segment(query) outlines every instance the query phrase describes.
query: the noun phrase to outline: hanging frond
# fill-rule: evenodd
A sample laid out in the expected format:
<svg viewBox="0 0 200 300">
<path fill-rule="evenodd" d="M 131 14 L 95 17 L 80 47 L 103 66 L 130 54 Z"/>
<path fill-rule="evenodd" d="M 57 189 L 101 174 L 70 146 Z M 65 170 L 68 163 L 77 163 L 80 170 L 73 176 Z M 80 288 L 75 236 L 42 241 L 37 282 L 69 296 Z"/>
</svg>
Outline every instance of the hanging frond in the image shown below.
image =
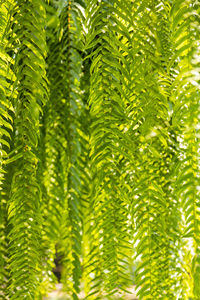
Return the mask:
<svg viewBox="0 0 200 300">
<path fill-rule="evenodd" d="M 0 198 L 0 247 L 0 299 L 6 299 L 6 289 L 9 277 L 7 266 L 8 253 L 7 248 L 7 236 L 8 230 L 7 225 L 7 203 L 9 195 L 10 181 L 10 176 L 9 167 L 7 167 L 8 163 L 14 161 L 15 155 L 12 156 L 10 152 L 13 132 L 13 101 L 16 95 L 13 91 L 13 83 L 15 79 L 14 73 L 12 71 L 13 59 L 8 54 L 9 45 L 10 23 L 8 21 L 11 16 L 11 11 L 13 7 L 13 1 L 1 1 L 0 4 L 0 107 L 0 170 L 0 191 L 1 189 Z"/>
<path fill-rule="evenodd" d="M 38 144 L 40 115 L 42 110 L 42 106 L 45 102 L 47 97 L 47 87 L 45 75 L 45 62 L 46 48 L 44 28 L 45 13 L 42 1 L 38 0 L 36 1 L 18 1 L 13 12 L 13 30 L 16 41 L 14 72 L 16 76 L 16 87 L 18 92 L 18 96 L 15 102 L 15 147 L 19 148 L 18 153 L 18 158 L 14 165 L 14 174 L 11 189 L 11 195 L 8 205 L 8 219 L 10 230 L 8 235 L 9 243 L 9 257 L 10 281 L 8 290 L 10 299 L 22 299 L 20 298 L 34 299 L 37 295 L 37 288 L 39 281 L 41 263 L 40 250 L 40 229 L 41 219 L 40 206 L 41 192 L 36 176 L 38 158 L 37 160 L 36 148 Z"/>
<path fill-rule="evenodd" d="M 46 204 L 44 204 L 46 219 L 46 226 L 45 231 L 48 237 L 47 242 L 51 243 L 53 247 L 61 258 L 63 266 L 62 276 L 61 280 L 64 284 L 67 291 L 76 299 L 79 291 L 81 272 L 80 260 L 81 252 L 81 238 L 82 224 L 80 212 L 81 204 L 80 194 L 81 184 L 81 176 L 80 172 L 81 164 L 79 160 L 82 151 L 81 133 L 82 135 L 81 122 L 82 114 L 84 114 L 84 107 L 80 90 L 80 80 L 82 72 L 80 35 L 81 37 L 80 12 L 80 8 L 76 2 L 71 2 L 64 6 L 51 2 L 47 8 L 52 16 L 49 16 L 48 47 L 48 77 L 50 85 L 50 100 L 46 108 L 44 120 L 45 133 L 44 137 L 45 141 L 44 145 L 45 153 L 44 162 L 46 166 L 44 173 L 44 184 L 46 191 Z"/>
<path fill-rule="evenodd" d="M 78 294 L 80 291 L 81 265 L 80 259 L 81 255 L 82 228 L 81 203 L 81 177 L 79 159 L 82 152 L 81 139 L 80 135 L 82 130 L 80 120 L 81 114 L 84 113 L 84 106 L 82 101 L 82 97 L 80 89 L 80 83 L 82 72 L 81 43 L 81 28 L 79 14 L 79 9 L 76 4 L 76 1 L 70 1 L 61 13 L 62 36 L 61 41 L 63 52 L 62 51 L 63 60 L 66 65 L 66 70 L 64 74 L 67 89 L 66 90 L 66 114 L 67 126 L 66 124 L 67 155 L 66 159 L 68 172 L 67 177 L 67 200 L 65 209 L 66 227 L 64 241 L 65 253 L 63 265 L 64 264 L 63 282 L 67 284 L 70 292 L 73 299 L 78 299 Z"/>
<path fill-rule="evenodd" d="M 69 299 L 126 299 L 126 292 L 134 288 L 139 300 L 170 299 L 178 300 L 200 299 L 200 245 L 199 144 L 200 29 L 200 5 L 198 0 L 84 0 L 0 0 L 0 300 L 43 299 L 58 282 Z"/>
<path fill-rule="evenodd" d="M 199 20 L 195 18 L 197 12 L 194 6 L 187 1 L 181 1 L 180 5 L 173 4 L 170 15 L 172 24 L 171 28 L 172 34 L 172 38 L 174 43 L 172 47 L 174 52 L 170 65 L 175 64 L 176 76 L 172 86 L 173 92 L 171 100 L 174 106 L 172 118 L 173 126 L 176 130 L 181 149 L 180 154 L 181 165 L 179 175 L 177 179 L 177 193 L 181 200 L 185 223 L 185 229 L 182 237 L 186 240 L 192 238 L 195 254 L 193 258 L 193 293 L 196 300 L 200 296 L 199 281 L 199 265 L 200 261 L 199 236 L 199 183 L 199 134 L 199 78 L 199 66 L 195 59 L 199 54 L 199 49 L 196 47 L 199 42 L 199 33 L 197 29 L 199 25 Z M 183 18 L 187 20 L 183 23 Z"/>
<path fill-rule="evenodd" d="M 91 223 L 90 234 L 93 241 L 89 261 L 89 276 L 91 276 L 91 291 L 88 297 L 92 296 L 96 299 L 102 299 L 104 292 L 108 296 L 121 290 L 124 291 L 124 282 L 128 283 L 130 280 L 126 273 L 127 256 L 124 252 L 124 248 L 128 254 L 130 241 L 127 220 L 129 203 L 124 195 L 123 186 L 119 180 L 122 176 L 123 169 L 120 171 L 120 163 L 124 158 L 125 151 L 123 152 L 124 144 L 128 144 L 123 137 L 120 127 L 125 120 L 124 110 L 123 93 L 121 87 L 122 81 L 121 76 L 125 75 L 122 68 L 123 57 L 120 47 L 124 48 L 118 36 L 124 26 L 121 17 L 126 10 L 121 1 L 112 1 L 92 2 L 88 1 L 87 14 L 88 22 L 87 26 L 88 30 L 86 44 L 86 49 L 90 49 L 90 58 L 92 62 L 90 71 L 91 75 L 90 80 L 90 94 L 89 101 L 92 120 L 91 131 L 91 159 L 93 174 L 93 191 L 92 195 L 93 201 L 91 215 Z M 123 12 L 115 15 L 117 11 L 117 6 Z"/>
<path fill-rule="evenodd" d="M 126 126 L 126 134 L 135 142 L 132 151 L 133 161 L 129 162 L 127 173 L 131 174 L 128 183 L 133 191 L 129 194 L 132 198 L 132 210 L 134 225 L 134 233 L 136 245 L 136 259 L 138 256 L 139 262 L 136 272 L 136 281 L 139 299 L 155 299 L 160 296 L 170 298 L 179 294 L 181 289 L 180 285 L 176 285 L 174 278 L 181 278 L 180 258 L 178 252 L 177 243 L 180 239 L 180 232 L 177 215 L 180 208 L 180 204 L 174 193 L 173 184 L 173 172 L 177 163 L 177 146 L 173 148 L 176 143 L 170 123 L 169 106 L 168 102 L 170 81 L 164 78 L 171 78 L 166 72 L 166 59 L 170 54 L 170 44 L 169 29 L 165 26 L 166 35 L 162 38 L 160 29 L 169 17 L 170 3 L 161 4 L 156 1 L 149 3 L 143 0 L 143 6 L 138 2 L 132 3 L 132 19 L 129 30 L 132 43 L 129 44 L 129 39 L 123 38 L 128 48 L 127 63 L 129 71 L 128 89 L 124 85 L 124 90 L 129 100 L 127 104 L 127 115 L 129 120 Z"/>
</svg>

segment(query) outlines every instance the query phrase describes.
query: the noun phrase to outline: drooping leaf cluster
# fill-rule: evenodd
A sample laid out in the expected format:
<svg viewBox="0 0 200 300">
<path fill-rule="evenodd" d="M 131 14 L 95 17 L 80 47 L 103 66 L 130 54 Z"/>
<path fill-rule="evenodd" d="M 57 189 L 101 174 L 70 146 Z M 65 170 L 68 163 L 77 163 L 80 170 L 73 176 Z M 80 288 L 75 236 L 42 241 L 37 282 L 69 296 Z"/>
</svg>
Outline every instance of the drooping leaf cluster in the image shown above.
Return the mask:
<svg viewBox="0 0 200 300">
<path fill-rule="evenodd" d="M 0 299 L 42 299 L 57 283 L 56 273 L 70 299 L 80 299 L 84 293 L 85 299 L 124 299 L 127 289 L 135 285 L 138 299 L 200 299 L 200 187 L 199 183 L 200 93 L 200 6 L 198 1 L 192 0 L 70 0 L 0 0 Z M 56 264 L 59 259 L 59 272 Z"/>
</svg>

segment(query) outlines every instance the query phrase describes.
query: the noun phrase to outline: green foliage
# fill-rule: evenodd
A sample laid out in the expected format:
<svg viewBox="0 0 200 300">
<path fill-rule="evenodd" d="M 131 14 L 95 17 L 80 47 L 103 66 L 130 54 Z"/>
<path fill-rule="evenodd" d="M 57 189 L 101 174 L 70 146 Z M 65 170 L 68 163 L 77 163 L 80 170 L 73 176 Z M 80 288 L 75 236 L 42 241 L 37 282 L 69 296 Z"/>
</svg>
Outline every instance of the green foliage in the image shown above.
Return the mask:
<svg viewBox="0 0 200 300">
<path fill-rule="evenodd" d="M 84 289 L 85 299 L 124 299 L 124 293 L 135 283 L 138 299 L 200 299 L 199 279 L 200 257 L 199 132 L 199 101 L 200 9 L 198 1 L 178 0 L 125 0 L 47 0 L 0 0 L 0 225 L 0 299 L 42 299 L 53 287 L 57 280 L 53 272 L 56 267 L 55 261 L 60 257 L 62 286 L 70 299 L 80 299 Z M 132 269 L 136 265 L 133 281 Z"/>
</svg>

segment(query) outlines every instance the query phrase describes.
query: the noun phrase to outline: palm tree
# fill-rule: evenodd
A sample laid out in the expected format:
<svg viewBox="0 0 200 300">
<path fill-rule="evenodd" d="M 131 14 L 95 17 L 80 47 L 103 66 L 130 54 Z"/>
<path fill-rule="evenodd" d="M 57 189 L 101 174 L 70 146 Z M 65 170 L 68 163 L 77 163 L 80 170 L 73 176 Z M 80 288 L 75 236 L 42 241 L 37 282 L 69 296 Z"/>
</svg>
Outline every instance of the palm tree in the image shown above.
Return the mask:
<svg viewBox="0 0 200 300">
<path fill-rule="evenodd" d="M 199 22 L 200 7 L 198 1 L 180 0 L 125 0 L 5 0 L 0 2 L 0 147 L 0 183 L 1 187 L 0 206 L 0 299 L 41 299 L 53 287 L 57 280 L 54 274 L 56 260 L 60 260 L 61 268 L 60 280 L 70 299 L 79 299 L 80 291 L 84 289 L 85 299 L 112 299 L 116 296 L 123 298 L 124 292 L 135 283 L 138 299 L 199 299 L 200 261 L 200 251 L 199 224 L 200 220 L 199 169 L 199 66 L 200 42 Z M 133 279 L 132 266 L 136 266 Z"/>
</svg>

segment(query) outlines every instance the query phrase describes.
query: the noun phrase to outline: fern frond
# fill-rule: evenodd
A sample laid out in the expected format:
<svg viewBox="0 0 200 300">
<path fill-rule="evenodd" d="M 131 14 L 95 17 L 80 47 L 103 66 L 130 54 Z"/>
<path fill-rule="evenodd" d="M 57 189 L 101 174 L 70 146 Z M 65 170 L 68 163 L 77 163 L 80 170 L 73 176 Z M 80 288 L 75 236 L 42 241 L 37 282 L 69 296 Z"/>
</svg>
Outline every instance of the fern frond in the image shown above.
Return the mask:
<svg viewBox="0 0 200 300">
<path fill-rule="evenodd" d="M 124 59 L 122 53 L 123 45 L 120 41 L 119 36 L 125 28 L 124 23 L 124 8 L 126 13 L 126 6 L 119 0 L 115 5 L 115 1 L 105 2 L 89 1 L 87 9 L 88 31 L 86 43 L 86 49 L 90 49 L 90 57 L 92 61 L 91 68 L 89 105 L 92 119 L 91 132 L 91 160 L 94 180 L 93 187 L 94 191 L 92 197 L 94 198 L 92 206 L 95 216 L 91 218 L 91 227 L 90 231 L 91 237 L 94 241 L 93 247 L 91 248 L 89 269 L 94 278 L 91 278 L 91 291 L 88 297 L 94 297 L 99 300 L 103 296 L 104 290 L 108 297 L 124 288 L 124 281 L 128 282 L 126 271 L 126 256 L 123 251 L 124 246 L 128 252 L 130 247 L 129 243 L 128 226 L 127 219 L 129 203 L 123 193 L 123 188 L 117 178 L 122 176 L 118 164 L 125 154 L 124 147 L 119 146 L 127 143 L 121 132 L 120 125 L 124 123 L 125 117 L 124 112 L 125 106 L 120 97 L 124 97 L 121 85 L 123 75 L 127 76 L 125 68 L 121 68 Z"/>
<path fill-rule="evenodd" d="M 9 56 L 8 52 L 9 46 L 10 25 L 9 21 L 11 16 L 11 11 L 13 7 L 13 1 L 2 1 L 0 4 L 0 76 L 0 99 L 1 104 L 0 113 L 0 179 L 0 191 L 1 189 L 0 198 L 0 255 L 0 299 L 6 299 L 7 296 L 6 293 L 9 277 L 7 265 L 8 257 L 8 252 L 7 250 L 8 246 L 7 233 L 8 235 L 7 210 L 7 205 L 9 194 L 10 184 L 10 180 L 11 174 L 9 166 L 6 165 L 9 160 L 9 152 L 10 152 L 13 135 L 13 101 L 17 93 L 13 93 L 13 83 L 15 79 L 14 73 L 12 71 L 13 59 Z"/>
<path fill-rule="evenodd" d="M 168 112 L 168 100 L 171 81 L 170 75 L 166 74 L 166 59 L 170 54 L 170 31 L 166 26 L 167 35 L 163 39 L 155 29 L 163 25 L 159 17 L 160 11 L 165 10 L 165 15 L 162 11 L 162 16 L 166 23 L 169 17 L 170 4 L 166 5 L 157 2 L 151 3 L 144 1 L 141 6 L 136 2 L 132 5 L 133 9 L 131 26 L 129 30 L 132 43 L 127 39 L 128 52 L 127 59 L 129 66 L 129 79 L 128 84 L 129 90 L 124 86 L 127 102 L 127 129 L 126 134 L 135 142 L 132 155 L 133 159 L 129 164 L 130 179 L 128 183 L 132 189 L 132 197 L 133 201 L 132 208 L 137 256 L 139 261 L 136 273 L 136 281 L 139 299 L 149 299 L 161 297 L 172 298 L 180 292 L 180 286 L 175 288 L 174 276 L 181 277 L 181 271 L 177 264 L 180 260 L 176 244 L 180 237 L 180 230 L 178 220 L 175 216 L 174 211 L 180 214 L 180 202 L 174 197 L 173 188 L 173 174 L 172 170 L 176 165 L 176 158 L 177 152 L 173 148 L 170 124 L 170 118 Z M 167 230 L 173 219 L 172 230 Z M 162 79 L 158 80 L 161 73 Z M 170 78 L 167 82 L 164 78 Z"/>
<path fill-rule="evenodd" d="M 87 299 L 125 299 L 127 290 L 135 283 L 138 299 L 200 299 L 199 276 L 200 263 L 199 144 L 199 103 L 200 5 L 198 1 L 174 0 L 73 0 L 69 1 L 55 0 L 0 0 L 0 236 L 0 299 L 42 299 L 59 281 L 70 299 L 82 298 L 82 288 Z"/>
<path fill-rule="evenodd" d="M 80 38 L 81 30 L 79 8 L 76 2 L 71 2 L 65 6 L 50 3 L 47 9 L 51 9 L 54 13 L 51 17 L 48 44 L 49 50 L 48 61 L 48 76 L 50 84 L 50 100 L 47 106 L 44 123 L 45 129 L 45 148 L 46 156 L 44 159 L 46 167 L 44 171 L 44 183 L 47 194 L 47 203 L 45 204 L 46 226 L 45 230 L 49 241 L 54 249 L 56 245 L 58 253 L 62 256 L 62 261 L 63 267 L 61 276 L 61 280 L 64 284 L 64 289 L 68 291 L 71 296 L 76 300 L 79 289 L 81 273 L 80 258 L 81 254 L 82 224 L 80 212 L 81 204 L 80 200 L 81 178 L 80 165 L 79 158 L 82 151 L 81 139 L 80 135 L 82 131 L 80 123 L 84 107 L 80 90 L 80 79 L 82 71 Z"/>
<path fill-rule="evenodd" d="M 198 179 L 199 169 L 198 164 L 199 156 L 198 152 L 199 144 L 198 134 L 199 114 L 199 105 L 198 98 L 199 90 L 197 77 L 199 73 L 198 64 L 196 64 L 195 59 L 199 51 L 195 44 L 199 41 L 199 34 L 196 30 L 198 22 L 193 19 L 196 14 L 195 7 L 186 1 L 182 1 L 179 7 L 175 2 L 171 10 L 173 47 L 174 54 L 170 65 L 175 64 L 174 68 L 177 74 L 172 86 L 173 90 L 172 99 L 174 106 L 172 118 L 174 128 L 176 125 L 181 151 L 180 150 L 181 169 L 177 181 L 177 192 L 182 202 L 182 207 L 184 214 L 186 227 L 182 238 L 187 239 L 192 238 L 194 242 L 195 255 L 193 259 L 193 277 L 194 283 L 193 287 L 194 297 L 198 298 L 200 294 L 198 269 L 199 261 L 199 200 Z M 187 22 L 183 22 L 183 18 L 186 18 Z"/>
<path fill-rule="evenodd" d="M 70 290 L 73 299 L 78 299 L 78 294 L 80 291 L 81 265 L 80 259 L 81 255 L 82 225 L 80 193 L 81 189 L 81 177 L 79 159 L 82 152 L 80 141 L 80 134 L 81 130 L 80 125 L 80 118 L 81 114 L 84 109 L 80 88 L 80 79 L 82 72 L 82 64 L 80 39 L 81 31 L 80 19 L 77 10 L 76 1 L 71 1 L 61 13 L 61 21 L 63 32 L 61 41 L 63 49 L 63 60 L 65 56 L 66 58 L 65 62 L 67 67 L 64 76 L 67 88 L 66 93 L 67 100 L 66 105 L 67 130 L 66 134 L 67 142 L 67 164 L 68 162 L 67 189 L 66 216 L 66 231 L 64 240 L 66 257 L 65 258 L 64 267 L 66 276 L 62 278 L 71 285 Z M 73 284 L 70 284 L 70 276 L 73 280 Z"/>
<path fill-rule="evenodd" d="M 43 2 L 39 0 L 36 1 L 18 1 L 13 12 L 13 30 L 17 43 L 14 70 L 16 75 L 18 96 L 15 103 L 15 147 L 19 147 L 21 156 L 15 163 L 14 172 L 11 189 L 11 195 L 8 205 L 8 221 L 11 229 L 8 236 L 9 240 L 9 260 L 10 276 L 9 295 L 10 299 L 17 299 L 25 297 L 32 300 L 36 296 L 39 280 L 41 263 L 40 250 L 40 230 L 41 218 L 40 207 L 41 191 L 36 177 L 37 163 L 36 148 L 38 143 L 39 131 L 39 117 L 47 97 L 47 92 L 45 64 L 46 47 L 44 27 L 45 13 Z"/>
</svg>

